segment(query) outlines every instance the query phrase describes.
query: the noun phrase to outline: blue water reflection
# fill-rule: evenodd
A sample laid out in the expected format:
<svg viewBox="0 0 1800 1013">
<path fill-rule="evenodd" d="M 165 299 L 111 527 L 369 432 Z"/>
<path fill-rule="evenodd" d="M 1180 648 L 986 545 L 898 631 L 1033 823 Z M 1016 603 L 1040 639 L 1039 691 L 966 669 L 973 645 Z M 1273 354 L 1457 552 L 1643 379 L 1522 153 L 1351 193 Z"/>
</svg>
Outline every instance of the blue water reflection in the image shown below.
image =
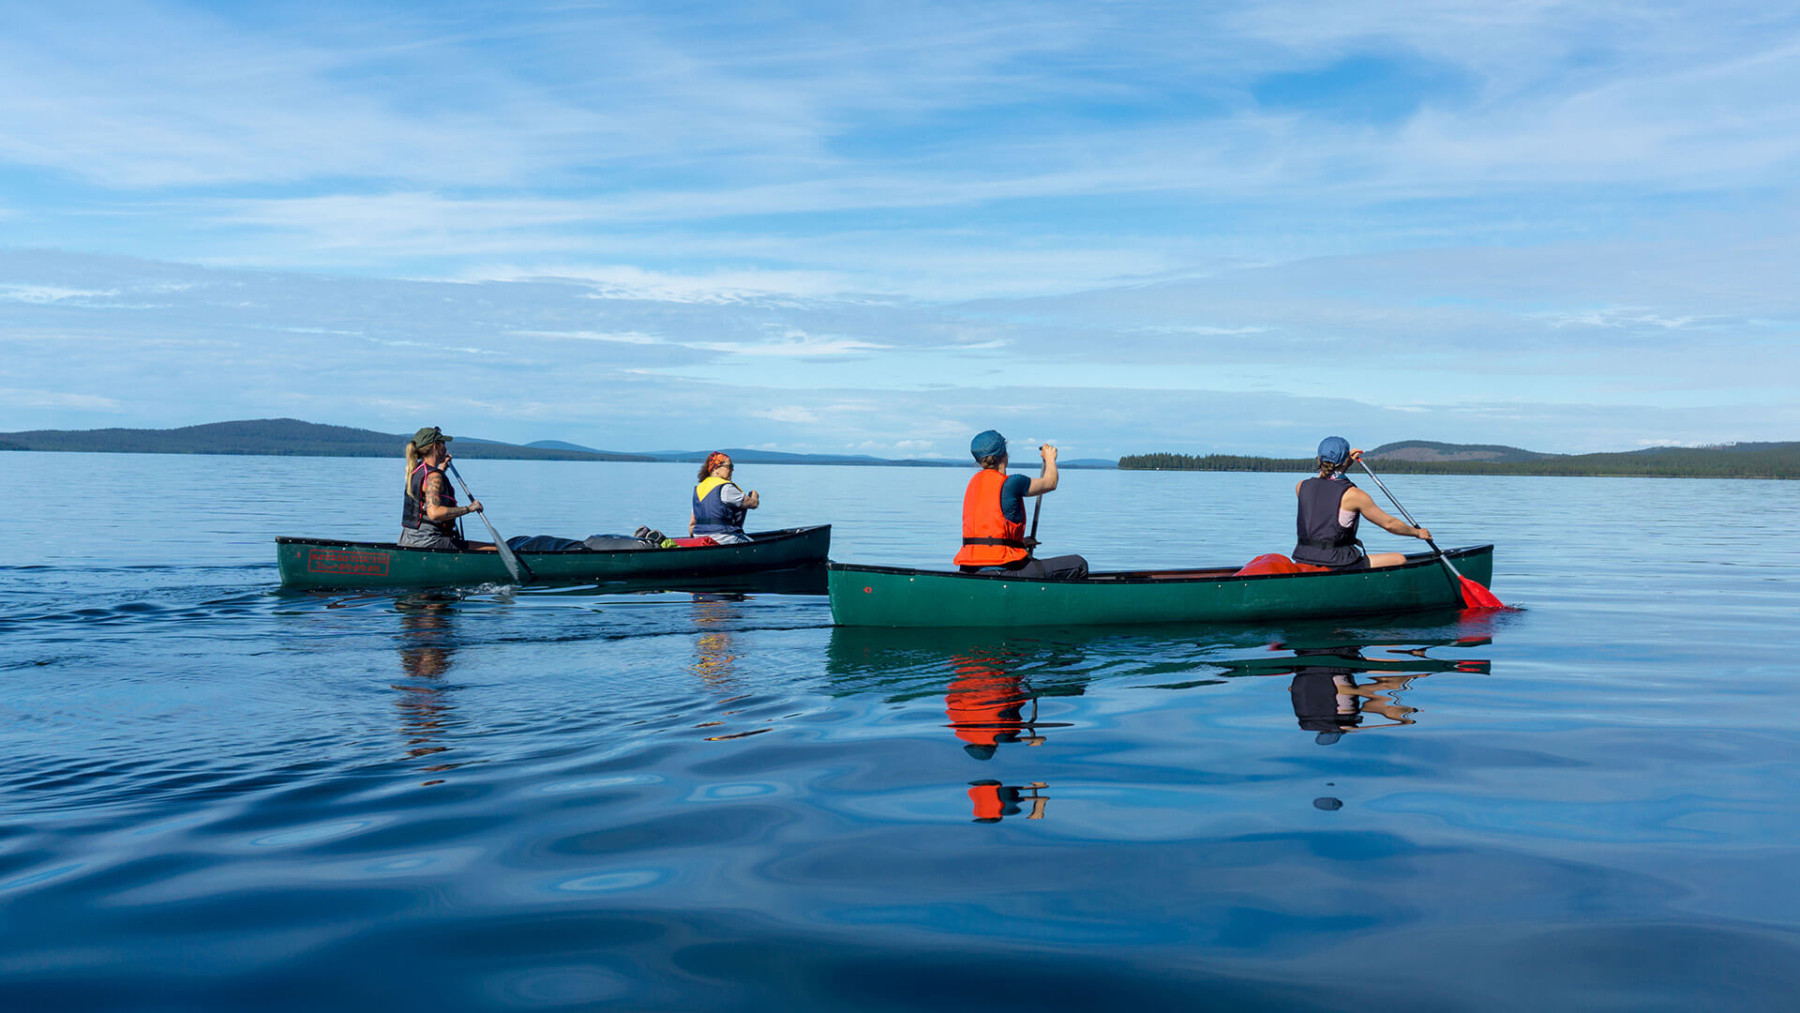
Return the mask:
<svg viewBox="0 0 1800 1013">
<path fill-rule="evenodd" d="M 1800 891 L 1791 872 L 1800 831 L 1800 683 L 1794 679 L 1800 560 L 1780 549 L 1800 510 L 1784 484 L 1509 480 L 1500 485 L 1408 477 L 1408 507 L 1499 544 L 1497 587 L 1528 610 L 1496 616 L 1451 612 L 1231 627 L 926 632 L 834 629 L 816 586 L 467 588 L 425 593 L 284 592 L 273 587 L 272 534 L 382 537 L 363 510 L 389 520 L 390 462 L 107 458 L 108 475 L 151 492 L 144 517 L 118 518 L 92 506 L 79 455 L 7 457 L 25 503 L 14 553 L 0 560 L 0 1009 L 624 1008 L 681 1009 L 1053 1007 L 1787 1009 L 1800 982 Z M 1219 562 L 1277 548 L 1249 519 L 1202 545 L 1158 542 L 1159 505 L 1175 494 L 1253 519 L 1292 488 L 1286 476 L 1069 474 L 1044 533 L 1110 567 Z M 776 524 L 832 519 L 838 558 L 908 564 L 943 559 L 958 483 L 886 469 L 769 469 L 758 477 Z M 487 462 L 523 530 L 616 529 L 688 479 L 677 468 Z M 319 528 L 299 531 L 265 496 L 302 468 L 320 491 Z M 1643 520 L 1646 496 L 1676 515 L 1723 518 L 1705 532 Z M 624 504 L 631 518 L 559 516 L 556 503 Z"/>
</svg>

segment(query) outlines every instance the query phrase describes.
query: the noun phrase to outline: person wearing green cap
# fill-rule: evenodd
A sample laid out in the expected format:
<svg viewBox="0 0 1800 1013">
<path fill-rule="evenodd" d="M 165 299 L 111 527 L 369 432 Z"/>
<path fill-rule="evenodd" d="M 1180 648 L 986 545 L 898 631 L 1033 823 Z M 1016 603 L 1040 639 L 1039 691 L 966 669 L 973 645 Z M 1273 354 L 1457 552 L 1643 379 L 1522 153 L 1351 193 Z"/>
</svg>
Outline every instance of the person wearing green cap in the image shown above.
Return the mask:
<svg viewBox="0 0 1800 1013">
<path fill-rule="evenodd" d="M 405 447 L 406 467 L 401 534 L 397 542 L 401 547 L 477 551 L 495 551 L 491 543 L 469 542 L 463 539 L 456 521 L 465 514 L 482 511 L 482 505 L 478 499 L 465 506 L 459 505 L 445 471 L 452 458 L 447 444 L 453 439 L 434 426 L 419 429 Z"/>
<path fill-rule="evenodd" d="M 962 547 L 953 560 L 963 572 L 1008 571 L 1023 577 L 1080 578 L 1088 573 L 1087 561 L 1077 554 L 1039 559 L 1032 555 L 1033 541 L 1025 536 L 1026 499 L 1055 490 L 1058 484 L 1057 448 L 1047 443 L 1039 447 L 1043 465 L 1041 478 L 1007 475 L 1007 441 L 995 430 L 987 430 L 974 437 L 969 450 L 981 469 L 970 481 L 964 493 Z"/>
<path fill-rule="evenodd" d="M 1430 540 L 1430 531 L 1407 524 L 1383 511 L 1370 497 L 1342 474 L 1363 454 L 1342 437 L 1330 436 L 1320 443 L 1317 454 L 1318 476 L 1297 483 L 1297 543 L 1292 556 L 1294 562 L 1340 570 L 1358 570 L 1396 566 L 1405 562 L 1405 555 L 1397 552 L 1367 553 L 1357 538 L 1357 529 L 1363 516 L 1393 534 Z"/>
</svg>

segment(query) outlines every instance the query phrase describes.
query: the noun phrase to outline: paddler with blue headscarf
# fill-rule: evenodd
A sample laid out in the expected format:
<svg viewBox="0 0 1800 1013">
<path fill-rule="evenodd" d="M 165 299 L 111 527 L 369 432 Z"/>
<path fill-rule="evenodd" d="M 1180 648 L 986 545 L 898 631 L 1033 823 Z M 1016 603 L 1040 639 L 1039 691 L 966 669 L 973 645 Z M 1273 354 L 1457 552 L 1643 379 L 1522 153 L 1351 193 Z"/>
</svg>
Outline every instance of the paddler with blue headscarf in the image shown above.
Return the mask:
<svg viewBox="0 0 1800 1013">
<path fill-rule="evenodd" d="M 706 536 L 721 544 L 745 543 L 753 540 L 742 530 L 747 511 L 760 507 L 760 498 L 755 490 L 746 493 L 732 481 L 734 465 L 729 456 L 722 452 L 711 452 L 697 474 L 698 483 L 693 492 L 689 529 L 690 536 Z"/>
<path fill-rule="evenodd" d="M 1029 578 L 1081 578 L 1088 574 L 1086 559 L 1076 554 L 1038 560 L 1031 551 L 1035 543 L 1026 537 L 1026 499 L 1053 491 L 1058 487 L 1057 448 L 1047 443 L 1039 448 L 1044 468 L 1039 478 L 1007 474 L 1008 456 L 1006 439 L 999 433 L 990 429 L 975 436 L 969 448 L 980 469 L 965 488 L 962 547 L 953 560 L 965 572 L 1006 572 Z"/>
<path fill-rule="evenodd" d="M 1367 553 L 1357 536 L 1361 519 L 1365 517 L 1391 534 L 1430 541 L 1431 535 L 1427 529 L 1412 526 L 1384 512 L 1367 493 L 1354 485 L 1343 473 L 1363 455 L 1343 437 L 1331 436 L 1322 441 L 1317 450 L 1317 476 L 1297 483 L 1297 543 L 1292 555 L 1294 562 L 1348 571 L 1403 565 L 1406 555 L 1396 552 Z"/>
</svg>

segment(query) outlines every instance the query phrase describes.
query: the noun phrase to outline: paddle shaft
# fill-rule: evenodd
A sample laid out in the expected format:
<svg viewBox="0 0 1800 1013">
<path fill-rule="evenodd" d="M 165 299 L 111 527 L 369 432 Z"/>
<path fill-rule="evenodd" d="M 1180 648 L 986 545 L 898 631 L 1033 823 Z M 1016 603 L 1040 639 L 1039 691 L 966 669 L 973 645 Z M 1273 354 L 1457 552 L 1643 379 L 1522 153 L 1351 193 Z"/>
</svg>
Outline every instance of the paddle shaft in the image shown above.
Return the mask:
<svg viewBox="0 0 1800 1013">
<path fill-rule="evenodd" d="M 478 511 L 478 515 L 489 531 L 498 552 L 509 573 L 517 583 L 525 583 L 529 578 L 530 572 L 506 543 L 484 512 Z M 473 501 L 474 497 L 452 462 L 447 465 L 448 471 L 454 478 L 466 497 Z"/>
<path fill-rule="evenodd" d="M 1357 462 L 1410 525 L 1415 528 L 1420 527 L 1410 514 L 1359 455 Z M 1439 547 L 1430 539 L 1426 539 L 1427 543 L 1437 555 L 1438 560 L 1447 568 L 1460 594 L 1463 577 Z"/>
<path fill-rule="evenodd" d="M 1033 509 L 1031 529 L 1026 540 L 1028 548 L 1035 549 L 1038 543 L 1036 536 L 1044 493 L 1040 492 L 1035 496 L 1036 502 Z M 1047 473 L 1050 468 L 1046 459 L 1045 472 Z"/>
</svg>

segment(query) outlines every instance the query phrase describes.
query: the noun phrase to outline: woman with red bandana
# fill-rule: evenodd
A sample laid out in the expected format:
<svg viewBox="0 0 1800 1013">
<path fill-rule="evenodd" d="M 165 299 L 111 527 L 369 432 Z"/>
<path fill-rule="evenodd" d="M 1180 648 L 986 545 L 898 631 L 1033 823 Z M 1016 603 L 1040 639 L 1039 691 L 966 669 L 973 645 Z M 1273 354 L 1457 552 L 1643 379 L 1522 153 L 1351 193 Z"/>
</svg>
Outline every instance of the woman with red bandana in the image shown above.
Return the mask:
<svg viewBox="0 0 1800 1013">
<path fill-rule="evenodd" d="M 752 541 L 744 532 L 743 525 L 747 511 L 759 507 L 761 501 L 755 489 L 745 494 L 731 479 L 734 466 L 729 456 L 721 452 L 712 452 L 707 458 L 697 476 L 698 482 L 694 490 L 689 529 L 690 536 L 706 536 L 723 545 Z"/>
</svg>

